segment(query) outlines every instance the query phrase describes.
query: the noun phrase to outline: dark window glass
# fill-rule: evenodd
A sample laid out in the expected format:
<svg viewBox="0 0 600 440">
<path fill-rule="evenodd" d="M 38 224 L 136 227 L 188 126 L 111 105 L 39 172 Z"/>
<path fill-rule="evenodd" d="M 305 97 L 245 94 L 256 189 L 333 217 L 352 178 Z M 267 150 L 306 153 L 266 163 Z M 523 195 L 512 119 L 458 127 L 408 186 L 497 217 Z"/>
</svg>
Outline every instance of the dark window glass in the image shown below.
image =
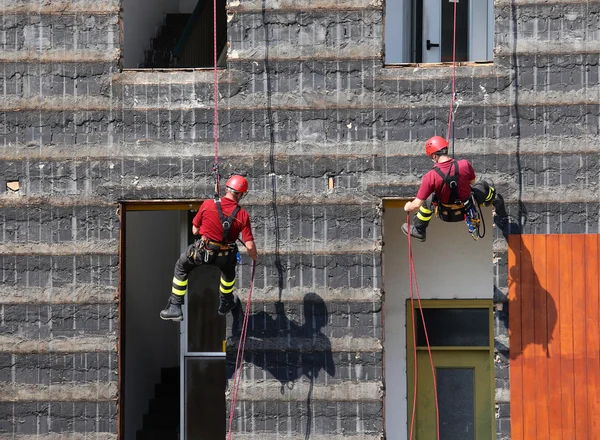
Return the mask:
<svg viewBox="0 0 600 440">
<path fill-rule="evenodd" d="M 468 41 L 469 19 L 469 5 L 468 0 L 457 0 L 456 9 L 456 61 L 468 61 Z M 441 0 L 442 4 L 441 13 L 442 15 L 441 62 L 452 62 L 453 57 L 454 19 L 454 1 L 450 0 Z M 481 38 L 488 38 L 485 34 Z"/>
<path fill-rule="evenodd" d="M 188 288 L 185 300 L 188 308 L 187 326 L 188 332 L 188 352 L 223 352 L 223 341 L 225 337 L 225 330 L 226 320 L 217 313 L 219 302 L 219 283 L 220 271 L 216 266 L 199 266 L 192 271 L 189 277 Z"/>
<path fill-rule="evenodd" d="M 489 346 L 489 308 L 424 308 L 423 312 L 425 319 L 426 327 L 429 340 L 431 346 Z M 415 309 L 415 313 L 417 336 L 417 346 L 427 346 L 421 315 L 418 309 Z"/>
<path fill-rule="evenodd" d="M 439 411 L 440 423 L 440 438 L 446 440 L 475 440 L 474 429 L 474 415 L 475 411 L 474 396 L 474 368 L 437 368 L 436 371 Z"/>
<path fill-rule="evenodd" d="M 190 440 L 203 439 L 224 439 L 226 435 L 226 403 L 225 399 L 226 377 L 226 360 L 222 358 L 187 358 L 185 366 L 186 380 L 185 384 L 186 438 Z"/>
</svg>

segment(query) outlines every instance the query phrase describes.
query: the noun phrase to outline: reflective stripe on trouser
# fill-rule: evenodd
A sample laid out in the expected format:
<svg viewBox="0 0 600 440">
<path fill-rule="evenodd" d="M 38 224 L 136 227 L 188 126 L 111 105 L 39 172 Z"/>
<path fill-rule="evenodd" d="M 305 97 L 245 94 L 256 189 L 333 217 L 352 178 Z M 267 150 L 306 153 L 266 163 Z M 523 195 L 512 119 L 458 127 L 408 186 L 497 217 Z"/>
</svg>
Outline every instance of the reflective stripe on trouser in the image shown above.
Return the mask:
<svg viewBox="0 0 600 440">
<path fill-rule="evenodd" d="M 176 295 L 183 296 L 186 292 L 187 287 L 188 283 L 188 280 L 179 280 L 178 278 L 174 277 L 173 276 L 172 287 L 172 293 Z"/>
<path fill-rule="evenodd" d="M 220 292 L 224 294 L 230 294 L 233 292 L 235 283 L 235 279 L 229 282 L 227 281 L 222 277 L 220 279 Z"/>
<path fill-rule="evenodd" d="M 425 208 L 427 207 L 422 206 L 419 208 L 419 212 L 415 215 L 420 220 L 424 222 L 429 222 L 431 219 L 433 214 L 432 210 Z"/>
<path fill-rule="evenodd" d="M 492 200 L 494 196 L 495 191 L 493 187 L 491 186 L 489 186 L 488 194 L 487 195 L 485 199 L 485 202 L 488 202 Z"/>
</svg>

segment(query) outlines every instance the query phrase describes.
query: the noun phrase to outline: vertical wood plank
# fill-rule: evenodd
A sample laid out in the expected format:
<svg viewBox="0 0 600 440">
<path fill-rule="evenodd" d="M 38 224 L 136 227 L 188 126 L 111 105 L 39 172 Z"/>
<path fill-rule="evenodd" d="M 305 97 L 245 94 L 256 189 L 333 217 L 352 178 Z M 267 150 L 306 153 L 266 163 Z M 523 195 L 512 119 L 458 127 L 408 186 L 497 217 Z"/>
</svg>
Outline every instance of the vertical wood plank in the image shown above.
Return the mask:
<svg viewBox="0 0 600 440">
<path fill-rule="evenodd" d="M 546 236 L 546 258 L 547 262 L 546 279 L 546 289 L 548 293 L 547 306 L 547 315 L 546 319 L 547 325 L 548 343 L 547 354 L 548 392 L 549 440 L 563 440 L 562 429 L 562 411 L 560 382 L 561 362 L 560 329 L 558 324 L 559 308 L 560 274 L 559 236 L 555 234 Z"/>
<path fill-rule="evenodd" d="M 508 240 L 508 279 L 509 289 L 508 293 L 509 303 L 509 343 L 510 365 L 510 406 L 511 436 L 512 440 L 524 440 L 523 433 L 523 388 L 521 354 L 522 350 L 521 337 L 521 319 L 520 288 L 521 278 L 520 274 L 521 262 L 521 236 L 517 235 L 509 235 Z"/>
<path fill-rule="evenodd" d="M 588 439 L 588 429 L 587 394 L 588 390 L 587 381 L 587 364 L 586 359 L 587 355 L 586 338 L 586 267 L 585 260 L 586 256 L 585 235 L 578 234 L 571 237 L 572 242 L 573 286 L 571 298 L 573 302 L 573 357 L 574 379 L 574 416 L 576 421 L 575 428 L 576 439 Z"/>
<path fill-rule="evenodd" d="M 534 338 L 534 370 L 535 377 L 533 381 L 535 389 L 536 419 L 535 423 L 536 431 L 536 439 L 549 439 L 548 390 L 548 341 L 547 312 L 548 294 L 546 288 L 547 261 L 546 256 L 546 245 L 547 235 L 533 235 L 532 263 L 534 279 L 533 280 Z"/>
<path fill-rule="evenodd" d="M 586 240 L 586 293 L 586 314 L 585 318 L 586 326 L 586 345 L 587 351 L 586 362 L 588 379 L 587 384 L 587 406 L 589 438 L 600 433 L 600 319 L 600 289 L 599 285 L 600 275 L 600 260 L 599 256 L 600 240 L 600 235 L 587 235 Z"/>
<path fill-rule="evenodd" d="M 533 256 L 535 251 L 534 244 L 534 236 L 530 235 L 522 236 L 521 249 L 521 288 L 518 293 L 521 297 L 521 321 L 522 351 L 521 356 L 522 360 L 523 400 L 523 432 L 524 440 L 536 440 L 536 422 L 532 423 L 531 421 L 536 421 L 536 407 L 535 390 L 536 386 L 535 351 L 535 329 L 534 300 L 533 296 L 535 287 L 534 282 Z"/>
<path fill-rule="evenodd" d="M 572 263 L 572 237 L 569 235 L 560 235 L 559 239 L 560 271 L 559 314 L 559 319 L 561 350 L 561 375 L 559 383 L 561 388 L 562 418 L 562 430 L 564 439 L 575 439 L 574 399 L 575 401 L 574 390 L 573 345 L 573 309 L 572 290 L 573 286 L 572 277 L 573 270 Z"/>
</svg>

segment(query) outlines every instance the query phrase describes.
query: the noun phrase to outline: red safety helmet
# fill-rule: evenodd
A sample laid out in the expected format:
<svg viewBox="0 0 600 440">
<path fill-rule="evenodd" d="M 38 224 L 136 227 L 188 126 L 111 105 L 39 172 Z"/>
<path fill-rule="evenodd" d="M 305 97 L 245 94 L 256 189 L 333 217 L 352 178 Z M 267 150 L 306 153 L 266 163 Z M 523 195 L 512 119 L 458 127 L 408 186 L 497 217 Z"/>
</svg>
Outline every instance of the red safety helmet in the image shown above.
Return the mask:
<svg viewBox="0 0 600 440">
<path fill-rule="evenodd" d="M 445 139 L 440 136 L 435 136 L 427 140 L 425 146 L 425 151 L 427 156 L 430 156 L 443 149 L 448 147 L 448 143 Z"/>
<path fill-rule="evenodd" d="M 227 180 L 226 185 L 227 188 L 235 192 L 241 193 L 243 194 L 247 192 L 248 188 L 248 184 L 247 180 L 243 177 L 239 175 L 233 175 Z"/>
</svg>

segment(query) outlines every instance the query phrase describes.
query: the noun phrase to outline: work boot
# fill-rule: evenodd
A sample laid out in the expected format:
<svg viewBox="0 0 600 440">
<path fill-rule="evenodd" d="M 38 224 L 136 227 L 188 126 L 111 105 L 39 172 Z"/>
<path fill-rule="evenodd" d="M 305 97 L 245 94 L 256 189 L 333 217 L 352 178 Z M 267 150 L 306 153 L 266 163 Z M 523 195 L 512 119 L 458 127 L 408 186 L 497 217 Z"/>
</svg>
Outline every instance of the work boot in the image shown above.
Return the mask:
<svg viewBox="0 0 600 440">
<path fill-rule="evenodd" d="M 496 193 L 495 197 L 492 201 L 492 205 L 494 208 L 495 215 L 501 218 L 504 218 L 508 216 L 507 212 L 506 212 L 504 200 L 501 194 L 497 193 Z"/>
<path fill-rule="evenodd" d="M 411 237 L 412 237 L 419 241 L 424 242 L 426 241 L 426 230 L 424 229 L 421 230 L 413 225 L 410 225 L 410 233 Z M 409 235 L 408 230 L 408 224 L 404 223 L 401 228 L 403 233 L 408 236 Z"/>
<path fill-rule="evenodd" d="M 184 296 L 180 295 L 171 294 L 169 298 L 168 302 L 165 308 L 160 313 L 160 318 L 164 320 L 172 320 L 178 322 L 183 320 L 183 316 L 182 307 Z"/>
<path fill-rule="evenodd" d="M 218 310 L 219 315 L 225 316 L 226 314 L 238 305 L 239 301 L 238 297 L 234 294 L 230 293 L 231 294 L 220 294 L 220 304 Z"/>
</svg>

